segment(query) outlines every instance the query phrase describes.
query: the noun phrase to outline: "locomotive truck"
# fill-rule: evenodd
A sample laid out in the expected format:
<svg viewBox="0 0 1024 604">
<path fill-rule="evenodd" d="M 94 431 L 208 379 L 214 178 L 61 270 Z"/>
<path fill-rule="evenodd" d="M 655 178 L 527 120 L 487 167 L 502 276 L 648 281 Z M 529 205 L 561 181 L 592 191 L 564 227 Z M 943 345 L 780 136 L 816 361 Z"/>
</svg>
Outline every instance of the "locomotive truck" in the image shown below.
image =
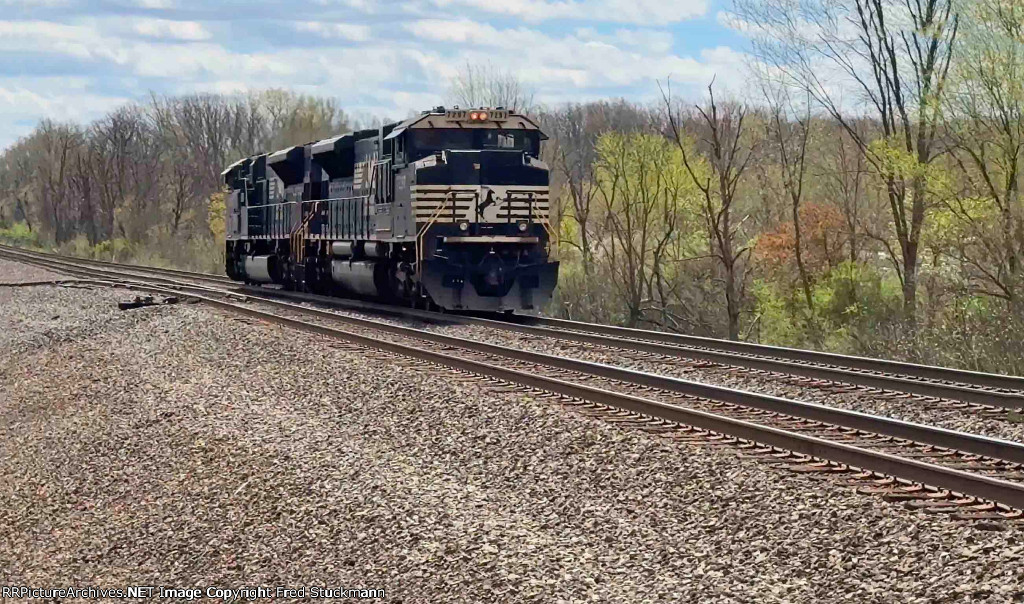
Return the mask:
<svg viewBox="0 0 1024 604">
<path fill-rule="evenodd" d="M 241 159 L 222 172 L 226 183 L 226 273 L 230 278 L 252 284 L 277 284 L 290 290 L 368 298 L 446 310 L 511 311 L 536 309 L 550 299 L 557 280 L 558 263 L 550 260 L 549 170 L 540 159 L 540 143 L 547 138 L 528 116 L 504 108 L 450 109 L 439 107 L 407 120 Z"/>
</svg>

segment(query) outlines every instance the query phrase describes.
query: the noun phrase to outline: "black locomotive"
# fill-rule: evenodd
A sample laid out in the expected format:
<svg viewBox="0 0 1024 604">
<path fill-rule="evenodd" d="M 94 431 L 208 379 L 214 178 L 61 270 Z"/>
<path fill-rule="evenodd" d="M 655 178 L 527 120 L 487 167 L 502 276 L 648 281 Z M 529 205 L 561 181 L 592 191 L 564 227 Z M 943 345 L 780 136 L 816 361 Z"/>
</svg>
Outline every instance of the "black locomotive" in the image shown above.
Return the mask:
<svg viewBox="0 0 1024 604">
<path fill-rule="evenodd" d="M 232 279 L 253 283 L 278 283 L 288 289 L 375 298 L 454 310 L 505 311 L 536 309 L 550 298 L 557 280 L 558 263 L 549 260 L 549 171 L 539 157 L 541 141 L 547 138 L 528 117 L 502 108 L 446 110 L 442 106 L 405 121 L 243 159 L 222 172 L 227 185 L 226 272 Z"/>
</svg>

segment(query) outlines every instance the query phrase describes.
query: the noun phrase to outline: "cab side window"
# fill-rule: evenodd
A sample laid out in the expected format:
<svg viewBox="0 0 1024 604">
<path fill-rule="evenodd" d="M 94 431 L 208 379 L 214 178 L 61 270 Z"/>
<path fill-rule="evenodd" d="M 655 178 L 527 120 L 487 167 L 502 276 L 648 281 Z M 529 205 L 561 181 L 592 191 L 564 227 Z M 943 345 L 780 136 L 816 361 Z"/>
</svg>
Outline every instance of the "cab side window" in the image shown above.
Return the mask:
<svg viewBox="0 0 1024 604">
<path fill-rule="evenodd" d="M 393 152 L 393 165 L 401 165 L 406 163 L 405 156 L 405 141 L 406 135 L 404 134 L 395 138 Z"/>
</svg>

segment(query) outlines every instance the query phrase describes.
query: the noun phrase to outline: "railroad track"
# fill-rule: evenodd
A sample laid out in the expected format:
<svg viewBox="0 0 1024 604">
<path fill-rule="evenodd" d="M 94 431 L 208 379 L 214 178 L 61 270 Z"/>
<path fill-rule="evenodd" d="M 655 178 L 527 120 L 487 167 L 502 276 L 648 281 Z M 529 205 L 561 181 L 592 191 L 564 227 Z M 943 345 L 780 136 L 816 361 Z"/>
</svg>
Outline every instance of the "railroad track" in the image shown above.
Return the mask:
<svg viewBox="0 0 1024 604">
<path fill-rule="evenodd" d="M 73 274 L 90 283 L 121 286 L 158 293 L 188 296 L 223 310 L 376 349 L 408 359 L 468 372 L 481 379 L 492 379 L 536 390 L 547 396 L 559 397 L 559 402 L 614 423 L 622 423 L 677 440 L 699 440 L 735 444 L 756 455 L 801 471 L 847 472 L 861 484 L 860 490 L 908 501 L 932 511 L 947 511 L 963 518 L 1020 518 L 1024 501 L 1024 445 L 1016 443 L 791 400 L 485 343 L 306 307 L 267 297 L 245 295 L 246 306 L 222 299 L 241 296 L 236 291 L 179 283 L 165 277 L 153 277 L 147 282 L 124 270 L 88 268 L 70 263 L 0 250 L 2 256 Z M 273 308 L 276 312 L 259 309 L 256 305 Z M 338 328 L 339 323 L 360 331 Z"/>
<path fill-rule="evenodd" d="M 932 404 L 943 402 L 979 412 L 1021 411 L 1024 407 L 1024 377 L 977 372 L 879 359 L 852 356 L 594 324 L 543 317 L 515 316 L 502 320 L 454 314 L 432 312 L 360 301 L 317 296 L 242 285 L 224 276 L 56 256 L 1 246 L 2 251 L 86 266 L 99 266 L 113 270 L 129 270 L 136 273 L 198 281 L 256 295 L 273 296 L 331 306 L 389 314 L 419 320 L 453 322 L 504 330 L 542 338 L 549 338 L 647 355 L 667 361 L 687 363 L 698 361 L 755 372 L 794 377 L 798 386 L 826 388 L 841 384 L 902 395 L 907 394 Z"/>
</svg>

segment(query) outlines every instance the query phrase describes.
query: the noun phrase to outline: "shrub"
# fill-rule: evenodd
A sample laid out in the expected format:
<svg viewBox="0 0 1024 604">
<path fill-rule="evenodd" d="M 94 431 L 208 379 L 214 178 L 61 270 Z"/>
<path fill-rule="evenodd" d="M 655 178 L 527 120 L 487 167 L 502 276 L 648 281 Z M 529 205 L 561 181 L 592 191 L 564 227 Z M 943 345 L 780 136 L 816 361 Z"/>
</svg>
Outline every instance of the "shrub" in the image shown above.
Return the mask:
<svg viewBox="0 0 1024 604">
<path fill-rule="evenodd" d="M 18 222 L 7 228 L 0 229 L 0 242 L 17 247 L 32 248 L 41 249 L 41 241 L 38 232 L 31 230 L 25 222 Z"/>
</svg>

